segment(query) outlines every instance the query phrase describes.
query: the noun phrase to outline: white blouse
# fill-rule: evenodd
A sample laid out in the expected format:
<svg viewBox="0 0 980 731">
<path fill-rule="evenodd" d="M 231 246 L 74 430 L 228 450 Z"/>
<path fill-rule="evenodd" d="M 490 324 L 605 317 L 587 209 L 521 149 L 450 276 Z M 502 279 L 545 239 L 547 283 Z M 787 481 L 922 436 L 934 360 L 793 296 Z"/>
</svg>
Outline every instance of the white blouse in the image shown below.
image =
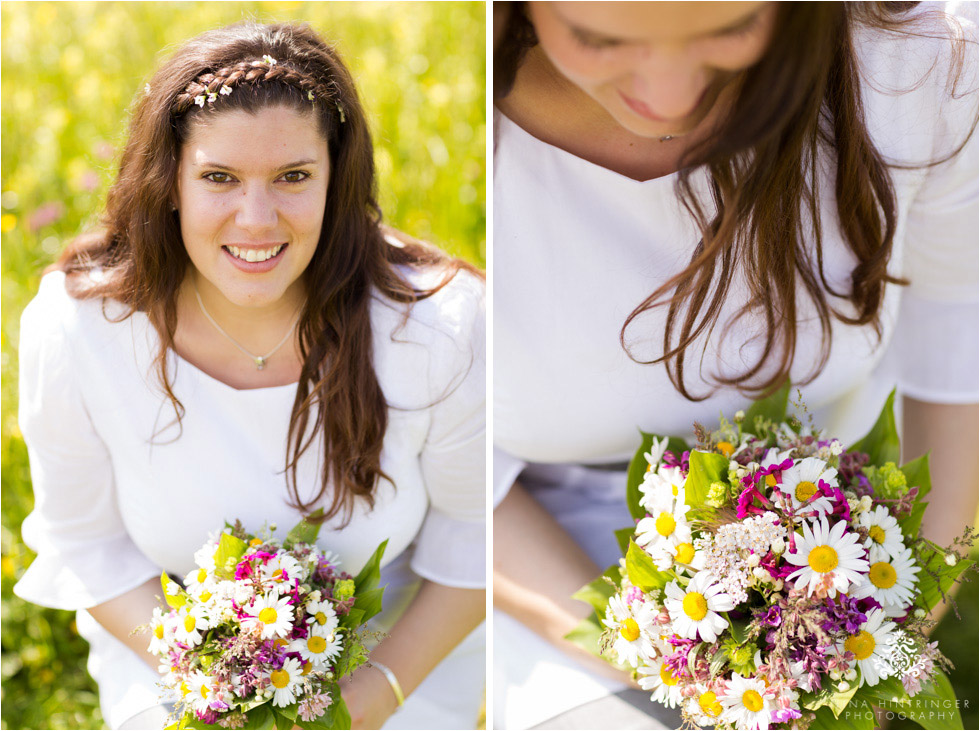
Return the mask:
<svg viewBox="0 0 980 731">
<path fill-rule="evenodd" d="M 499 496 L 527 462 L 597 464 L 627 460 L 638 445 L 637 429 L 660 434 L 691 434 L 694 420 L 708 424 L 747 405 L 749 398 L 724 387 L 703 402 L 689 402 L 674 389 L 663 365 L 641 365 L 630 359 L 619 343 L 620 329 L 632 310 L 659 286 L 685 267 L 700 237 L 694 223 L 673 194 L 676 174 L 640 182 L 589 162 L 535 138 L 498 112 L 495 119 L 494 192 L 494 400 L 495 482 Z M 924 20 L 926 31 L 941 37 L 918 38 L 865 30 L 858 39 L 867 127 L 884 160 L 923 163 L 945 157 L 970 136 L 970 141 L 952 160 L 933 167 L 890 170 L 897 200 L 897 225 L 889 272 L 909 278 L 910 286 L 887 285 L 882 312 L 883 337 L 879 343 L 870 327 L 851 327 L 834 320 L 829 360 L 820 375 L 801 392 L 819 422 L 846 440 L 857 437 L 872 424 L 888 390 L 897 384 L 902 393 L 930 402 L 975 403 L 978 393 L 978 212 L 977 133 L 970 135 L 977 113 L 977 43 L 966 44 L 962 74 L 952 95 L 948 86 L 951 46 L 945 21 Z M 689 350 L 687 382 L 693 393 L 707 393 L 711 376 L 739 374 L 755 363 L 763 345 L 759 319 L 726 322 L 748 298 L 737 274 L 715 333 Z M 837 229 L 833 166 L 824 158 L 819 181 L 825 273 L 834 290 L 847 292 L 854 260 Z M 794 382 L 810 372 L 819 356 L 820 330 L 814 307 L 800 297 Z M 625 333 L 635 355 L 647 361 L 661 355 L 666 308 L 644 312 Z M 704 169 L 691 178 L 703 201 L 710 201 Z M 976 22 L 960 16 L 967 37 L 976 38 Z M 846 312 L 853 310 L 846 300 L 830 296 L 829 304 Z"/>
<path fill-rule="evenodd" d="M 165 571 L 182 577 L 193 568 L 193 555 L 211 532 L 238 518 L 253 533 L 270 524 L 281 539 L 302 515 L 288 505 L 285 477 L 286 439 L 296 385 L 236 391 L 169 352 L 174 392 L 186 410 L 179 425 L 153 367 L 159 337 L 142 312 L 120 320 L 126 310 L 116 302 L 78 301 L 66 294 L 62 272 L 45 275 L 38 294 L 24 311 L 21 329 L 20 425 L 28 447 L 36 507 L 23 523 L 24 541 L 39 554 L 14 590 L 30 602 L 65 609 L 86 609 L 122 594 Z M 412 574 L 454 587 L 477 588 L 485 586 L 485 338 L 483 282 L 462 272 L 436 294 L 415 304 L 404 321 L 404 306 L 375 297 L 371 305 L 375 371 L 389 407 L 380 467 L 392 478 L 377 485 L 373 510 L 359 500 L 348 526 L 338 516 L 321 527 L 318 544 L 340 556 L 343 569 L 355 574 L 382 540 L 388 539 L 385 576 L 397 592 L 410 586 Z M 89 665 L 100 684 L 104 712 L 113 726 L 157 700 L 151 679 L 148 694 L 132 688 L 126 673 L 152 679 L 152 672 L 130 651 L 123 671 L 102 657 L 129 651 L 80 611 L 79 627 L 93 646 Z M 319 489 L 320 457 L 312 447 L 300 460 L 298 484 L 306 501 Z M 405 602 L 392 595 L 381 624 L 388 627 Z M 404 271 L 415 286 L 432 286 L 431 276 Z"/>
</svg>

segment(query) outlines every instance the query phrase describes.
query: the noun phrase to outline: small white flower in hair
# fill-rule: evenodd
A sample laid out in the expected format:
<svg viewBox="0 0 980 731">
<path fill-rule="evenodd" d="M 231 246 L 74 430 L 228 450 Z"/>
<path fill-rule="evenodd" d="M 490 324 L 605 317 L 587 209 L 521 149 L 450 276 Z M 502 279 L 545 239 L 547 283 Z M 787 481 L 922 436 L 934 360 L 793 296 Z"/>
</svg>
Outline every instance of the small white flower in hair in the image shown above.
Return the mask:
<svg viewBox="0 0 980 731">
<path fill-rule="evenodd" d="M 203 107 L 205 103 L 205 99 L 204 95 L 195 96 L 194 103 L 200 107 Z"/>
<path fill-rule="evenodd" d="M 308 100 L 313 101 L 314 101 L 314 95 L 312 91 L 308 91 L 307 96 Z"/>
<path fill-rule="evenodd" d="M 222 86 L 218 92 L 222 95 L 230 95 L 232 92 L 232 88 L 226 85 L 222 85 Z"/>
<path fill-rule="evenodd" d="M 208 92 L 207 97 L 207 102 L 210 104 L 214 102 L 218 98 L 218 94 L 213 92 Z"/>
<path fill-rule="evenodd" d="M 263 61 L 270 65 L 276 65 L 277 61 L 269 55 L 267 54 L 262 57 Z"/>
</svg>

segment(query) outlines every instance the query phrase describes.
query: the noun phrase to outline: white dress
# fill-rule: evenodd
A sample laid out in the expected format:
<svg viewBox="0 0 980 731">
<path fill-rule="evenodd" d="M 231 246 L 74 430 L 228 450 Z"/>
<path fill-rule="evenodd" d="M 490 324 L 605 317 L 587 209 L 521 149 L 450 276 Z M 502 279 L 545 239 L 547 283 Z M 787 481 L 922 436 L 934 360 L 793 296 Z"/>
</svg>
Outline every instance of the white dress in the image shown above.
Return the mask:
<svg viewBox="0 0 980 731">
<path fill-rule="evenodd" d="M 750 403 L 747 397 L 725 388 L 703 402 L 691 403 L 674 390 L 663 365 L 640 365 L 630 359 L 619 344 L 620 329 L 634 307 L 688 263 L 699 233 L 674 196 L 675 175 L 639 182 L 589 162 L 535 138 L 499 112 L 495 118 L 493 290 L 495 493 L 499 499 L 518 476 L 603 569 L 620 556 L 611 531 L 633 524 L 624 504 L 625 473 L 587 467 L 627 462 L 638 445 L 638 429 L 659 434 L 691 435 L 694 420 L 708 425 Z M 832 348 L 825 369 L 801 392 L 818 425 L 849 442 L 870 428 L 890 389 L 930 402 L 975 403 L 978 396 L 978 149 L 976 132 L 956 158 L 935 167 L 892 171 L 898 224 L 889 270 L 911 280 L 910 287 L 888 286 L 882 311 L 883 337 L 878 343 L 872 330 L 833 323 Z M 946 86 L 950 54 L 949 31 L 943 22 L 929 21 L 940 39 L 909 38 L 864 30 L 858 41 L 868 130 L 886 160 L 926 162 L 948 154 L 967 138 L 977 114 L 977 44 L 968 45 L 961 79 L 952 97 Z M 524 729 L 623 687 L 590 674 L 505 614 L 494 612 L 494 726 Z M 737 277 L 715 334 L 690 352 L 688 383 L 694 393 L 705 393 L 710 375 L 742 373 L 759 355 L 758 321 L 726 327 L 727 317 L 745 302 L 745 291 Z M 854 261 L 838 235 L 832 169 L 824 161 L 819 181 L 826 277 L 837 291 L 845 290 Z M 813 367 L 820 345 L 819 322 L 811 305 L 803 304 L 798 322 L 799 339 L 792 374 L 797 381 Z M 661 354 L 665 308 L 644 313 L 626 332 L 636 354 L 648 360 Z M 976 2 L 966 6 L 965 32 L 976 39 Z M 697 170 L 692 181 L 707 201 L 704 173 Z M 700 380 L 696 371 L 702 347 L 705 351 Z"/>
<path fill-rule="evenodd" d="M 22 598 L 42 605 L 78 610 L 78 631 L 90 642 L 89 670 L 99 684 L 103 714 L 112 728 L 159 702 L 158 675 L 82 610 L 121 595 L 162 572 L 183 576 L 193 568 L 193 555 L 211 532 L 238 518 L 251 532 L 275 523 L 280 539 L 302 516 L 288 505 L 284 468 L 288 424 L 297 385 L 236 391 L 169 352 L 174 392 L 186 410 L 179 428 L 152 365 L 159 338 L 143 313 L 112 323 L 125 308 L 108 301 L 105 317 L 100 300 L 73 300 L 65 291 L 62 272 L 45 275 L 38 294 L 24 311 L 21 330 L 20 425 L 27 443 L 36 505 L 23 524 L 24 541 L 39 554 L 14 590 Z M 380 482 L 373 511 L 358 501 L 350 525 L 339 527 L 339 518 L 322 526 L 318 544 L 340 556 L 342 568 L 355 574 L 382 540 L 388 539 L 381 582 L 389 584 L 377 629 L 390 628 L 423 577 L 452 587 L 477 588 L 485 586 L 485 338 L 483 282 L 462 272 L 438 293 L 415 304 L 403 327 L 404 307 L 375 296 L 371 304 L 375 370 L 390 410 L 380 464 L 395 484 Z M 385 728 L 473 728 L 484 690 L 484 639 L 481 627 L 423 683 Z M 308 501 L 319 486 L 319 458 L 311 448 L 300 462 L 299 483 Z M 414 285 L 431 286 L 430 275 L 406 272 Z"/>
</svg>

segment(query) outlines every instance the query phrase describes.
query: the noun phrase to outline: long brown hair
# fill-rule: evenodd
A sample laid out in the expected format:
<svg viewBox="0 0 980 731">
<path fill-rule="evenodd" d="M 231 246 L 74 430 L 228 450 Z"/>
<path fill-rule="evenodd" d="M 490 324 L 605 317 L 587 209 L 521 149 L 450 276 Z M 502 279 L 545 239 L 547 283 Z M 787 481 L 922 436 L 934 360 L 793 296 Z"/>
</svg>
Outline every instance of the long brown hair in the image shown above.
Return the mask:
<svg viewBox="0 0 980 731">
<path fill-rule="evenodd" d="M 917 3 L 813 3 L 780 3 L 770 45 L 763 57 L 740 77 L 737 98 L 719 133 L 685 154 L 674 189 L 697 224 L 702 235 L 687 267 L 658 288 L 633 310 L 621 328 L 620 343 L 629 352 L 627 329 L 644 313 L 659 305 L 668 307 L 660 358 L 634 361 L 647 364 L 664 362 L 674 387 L 689 400 L 703 400 L 712 394 L 691 394 L 684 380 L 689 345 L 718 324 L 735 267 L 740 268 L 750 295 L 733 320 L 760 314 L 765 326 L 759 360 L 744 372 L 730 377 L 714 374 L 716 385 L 734 387 L 749 393 L 770 393 L 787 379 L 794 360 L 797 336 L 797 281 L 801 282 L 819 317 L 822 339 L 820 357 L 801 383 L 809 383 L 821 372 L 829 356 L 832 317 L 848 325 L 870 325 L 881 339 L 881 311 L 886 284 L 907 284 L 887 271 L 896 227 L 896 200 L 888 167 L 909 167 L 888 164 L 876 149 L 865 125 L 854 37 L 859 27 L 875 27 L 892 32 L 904 31 L 902 13 Z M 836 209 L 842 236 L 856 261 L 847 290 L 835 291 L 824 273 L 817 163 L 830 150 L 836 177 Z M 538 42 L 521 3 L 512 3 L 509 15 L 500 17 L 502 40 L 495 49 L 495 94 L 506 96 L 527 51 Z M 690 180 L 696 166 L 704 166 L 709 174 L 713 213 L 696 196 Z M 826 294 L 845 299 L 851 311 L 832 306 Z M 962 48 L 956 48 L 950 76 L 957 75 Z M 966 143 L 949 155 L 921 166 L 935 165 L 954 156 Z"/>
<path fill-rule="evenodd" d="M 312 115 L 328 144 L 331 174 L 320 240 L 304 276 L 308 295 L 298 325 L 299 348 L 303 363 L 291 416 L 287 448 L 286 474 L 291 504 L 307 513 L 332 489 L 324 520 L 341 513 L 348 522 L 356 497 L 373 506 L 373 491 L 382 473 L 380 458 L 387 421 L 387 405 L 373 367 L 370 305 L 372 290 L 407 307 L 439 290 L 461 269 L 478 270 L 425 244 L 383 227 L 377 199 L 372 144 L 367 123 L 352 77 L 338 54 L 306 24 L 259 24 L 247 22 L 203 33 L 188 42 L 157 70 L 135 108 L 118 175 L 108 195 L 103 231 L 80 237 L 65 252 L 56 266 L 67 273 L 68 291 L 77 298 L 109 297 L 147 315 L 161 339 L 155 368 L 180 421 L 184 409 L 172 390 L 167 361 L 177 325 L 177 296 L 189 264 L 171 198 L 176 185 L 181 148 L 192 124 L 231 109 L 253 112 L 268 106 L 285 106 Z M 297 484 L 298 459 L 317 441 L 322 444 L 324 465 L 319 493 L 307 503 L 301 499 Z M 398 274 L 398 265 L 441 268 L 445 274 L 434 289 L 417 290 Z M 400 241 L 396 247 L 385 240 L 393 235 Z M 94 269 L 102 269 L 101 277 L 89 276 Z"/>
</svg>

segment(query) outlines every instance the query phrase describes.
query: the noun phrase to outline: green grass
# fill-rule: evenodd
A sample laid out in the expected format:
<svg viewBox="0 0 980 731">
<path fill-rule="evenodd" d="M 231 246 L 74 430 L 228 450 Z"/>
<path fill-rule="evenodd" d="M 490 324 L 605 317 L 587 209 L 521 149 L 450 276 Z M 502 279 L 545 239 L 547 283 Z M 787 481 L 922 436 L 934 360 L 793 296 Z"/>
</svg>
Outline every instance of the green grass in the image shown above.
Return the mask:
<svg viewBox="0 0 980 731">
<path fill-rule="evenodd" d="M 0 27 L 2 46 L 2 325 L 0 367 L 3 408 L 2 425 L 2 728 L 98 728 L 103 725 L 94 684 L 84 669 L 87 647 L 74 630 L 73 614 L 30 606 L 13 596 L 11 587 L 34 557 L 20 540 L 20 524 L 33 505 L 26 450 L 17 425 L 17 347 L 20 312 L 37 290 L 40 273 L 71 238 L 96 222 L 124 139 L 127 107 L 161 60 L 185 40 L 203 31 L 248 18 L 264 21 L 304 20 L 339 47 L 357 81 L 374 133 L 382 206 L 388 222 L 483 267 L 485 260 L 485 9 L 483 3 L 269 3 L 3 3 Z"/>
</svg>

